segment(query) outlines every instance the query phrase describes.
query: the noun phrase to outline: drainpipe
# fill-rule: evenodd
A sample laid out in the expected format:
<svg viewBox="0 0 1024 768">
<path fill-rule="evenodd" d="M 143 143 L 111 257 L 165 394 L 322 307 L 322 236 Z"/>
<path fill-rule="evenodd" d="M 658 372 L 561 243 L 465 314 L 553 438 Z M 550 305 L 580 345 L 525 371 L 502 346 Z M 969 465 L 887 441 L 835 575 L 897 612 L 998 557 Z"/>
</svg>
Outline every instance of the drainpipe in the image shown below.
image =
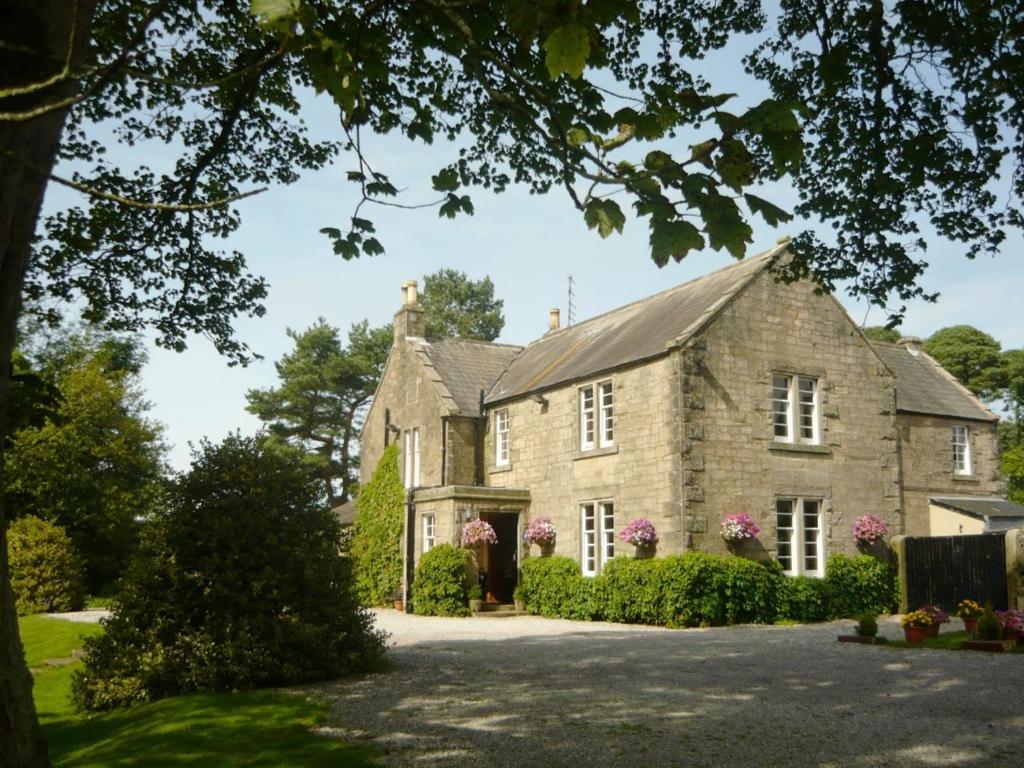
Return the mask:
<svg viewBox="0 0 1024 768">
<path fill-rule="evenodd" d="M 411 587 L 414 577 L 415 549 L 415 504 L 413 498 L 414 490 L 410 488 L 407 492 L 406 509 L 406 523 L 405 528 L 406 532 L 405 553 L 405 577 L 403 581 L 403 608 L 406 613 L 411 613 Z"/>
<path fill-rule="evenodd" d="M 442 435 L 441 458 L 441 485 L 444 486 L 448 485 L 447 478 L 447 460 L 449 436 L 449 416 L 442 416 Z"/>
</svg>

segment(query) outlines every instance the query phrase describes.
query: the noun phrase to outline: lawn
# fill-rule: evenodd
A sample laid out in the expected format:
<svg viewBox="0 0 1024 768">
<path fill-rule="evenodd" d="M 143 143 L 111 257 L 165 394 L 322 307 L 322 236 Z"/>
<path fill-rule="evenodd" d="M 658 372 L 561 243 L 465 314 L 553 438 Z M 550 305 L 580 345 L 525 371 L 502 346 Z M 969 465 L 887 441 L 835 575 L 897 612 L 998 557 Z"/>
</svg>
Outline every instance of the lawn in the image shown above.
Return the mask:
<svg viewBox="0 0 1024 768">
<path fill-rule="evenodd" d="M 960 651 L 960 645 L 963 641 L 971 639 L 970 633 L 962 630 L 958 631 L 940 633 L 937 637 L 924 639 L 922 643 L 908 643 L 903 640 L 890 641 L 887 647 L 902 648 L 923 648 Z M 1013 652 L 1018 653 L 1024 653 L 1024 646 L 1018 645 Z"/>
<path fill-rule="evenodd" d="M 226 768 L 272 766 L 359 768 L 376 765 L 373 751 L 317 735 L 310 730 L 325 718 L 327 705 L 306 696 L 275 691 L 217 694 L 191 694 L 93 716 L 78 714 L 69 700 L 71 676 L 82 662 L 53 667 L 44 664 L 45 660 L 65 658 L 81 645 L 81 637 L 103 631 L 97 625 L 79 624 L 33 615 L 18 621 L 28 662 L 35 675 L 34 697 L 54 765 L 87 768 L 143 766 L 158 768 L 221 766 Z"/>
</svg>

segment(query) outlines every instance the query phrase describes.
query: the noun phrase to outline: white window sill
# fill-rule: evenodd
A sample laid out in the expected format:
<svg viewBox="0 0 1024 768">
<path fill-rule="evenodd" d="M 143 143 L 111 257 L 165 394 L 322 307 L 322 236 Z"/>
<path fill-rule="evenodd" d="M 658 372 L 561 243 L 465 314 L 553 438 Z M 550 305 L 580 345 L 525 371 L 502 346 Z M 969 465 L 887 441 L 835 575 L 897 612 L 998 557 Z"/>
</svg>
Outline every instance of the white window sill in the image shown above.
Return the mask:
<svg viewBox="0 0 1024 768">
<path fill-rule="evenodd" d="M 513 467 L 512 467 L 511 463 L 503 465 L 494 466 L 489 470 L 489 474 L 497 474 L 511 471 Z"/>
<path fill-rule="evenodd" d="M 955 482 L 976 483 L 980 483 L 982 478 L 975 474 L 969 474 L 951 473 L 951 479 Z"/>
<path fill-rule="evenodd" d="M 578 452 L 573 459 L 575 461 L 600 456 L 613 455 L 618 453 L 618 448 L 617 444 L 612 446 L 582 450 Z"/>
</svg>

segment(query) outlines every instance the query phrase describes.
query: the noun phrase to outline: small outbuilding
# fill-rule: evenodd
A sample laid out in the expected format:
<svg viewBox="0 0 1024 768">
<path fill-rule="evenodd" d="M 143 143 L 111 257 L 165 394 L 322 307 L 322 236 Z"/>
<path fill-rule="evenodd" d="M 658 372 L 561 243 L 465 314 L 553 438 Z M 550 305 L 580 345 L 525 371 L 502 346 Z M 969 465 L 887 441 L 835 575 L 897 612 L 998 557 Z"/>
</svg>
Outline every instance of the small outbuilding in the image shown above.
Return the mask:
<svg viewBox="0 0 1024 768">
<path fill-rule="evenodd" d="M 930 535 L 935 536 L 965 535 L 995 532 L 1024 527 L 1024 505 L 1018 504 L 996 497 L 929 497 Z"/>
</svg>

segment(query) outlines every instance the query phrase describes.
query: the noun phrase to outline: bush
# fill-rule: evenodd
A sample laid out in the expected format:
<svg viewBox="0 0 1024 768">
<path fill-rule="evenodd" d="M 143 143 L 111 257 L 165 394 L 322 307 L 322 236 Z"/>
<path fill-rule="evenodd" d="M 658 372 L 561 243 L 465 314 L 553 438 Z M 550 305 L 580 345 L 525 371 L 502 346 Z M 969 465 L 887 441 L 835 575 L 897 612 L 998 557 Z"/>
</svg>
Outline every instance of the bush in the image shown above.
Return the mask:
<svg viewBox="0 0 1024 768">
<path fill-rule="evenodd" d="M 9 564 L 11 584 L 16 600 L 16 612 L 21 615 L 43 612 L 62 612 L 79 610 L 84 607 L 85 599 L 82 565 L 69 538 L 62 528 L 32 515 L 15 520 L 8 530 Z"/>
<path fill-rule="evenodd" d="M 671 626 L 709 626 L 738 623 L 773 623 L 777 618 L 784 577 L 777 563 L 760 564 L 740 557 L 726 557 L 700 552 L 690 552 L 683 555 L 665 558 L 663 567 L 665 572 L 662 578 L 664 599 L 663 621 L 659 622 Z"/>
<path fill-rule="evenodd" d="M 373 629 L 371 616 L 357 605 L 348 560 L 339 553 L 340 524 L 321 503 L 322 487 L 296 450 L 266 449 L 261 440 L 231 435 L 221 445 L 201 444 L 188 473 L 179 476 L 168 490 L 164 505 L 144 527 L 139 551 L 119 585 L 105 633 L 86 640 L 86 664 L 73 678 L 73 698 L 82 708 L 97 710 L 199 690 L 230 690 L 304 683 L 376 667 L 384 657 L 383 637 Z"/>
<path fill-rule="evenodd" d="M 779 609 L 779 617 L 793 620 L 802 623 L 813 623 L 827 620 L 829 616 L 829 596 L 827 586 L 823 579 L 801 576 L 795 577 L 786 577 Z"/>
<path fill-rule="evenodd" d="M 599 579 L 601 583 L 600 596 L 600 615 L 608 621 L 626 623 L 663 624 L 663 587 L 664 559 L 643 559 L 615 558 L 608 563 Z"/>
<path fill-rule="evenodd" d="M 357 512 L 351 550 L 354 566 L 357 594 L 364 605 L 385 605 L 391 602 L 401 586 L 402 571 L 401 538 L 404 525 L 405 493 L 398 471 L 398 447 L 393 445 L 385 449 L 369 483 L 360 489 L 356 503 Z"/>
<path fill-rule="evenodd" d="M 851 558 L 840 553 L 830 557 L 827 563 L 825 581 L 828 594 L 828 618 L 850 618 L 866 613 L 887 614 L 892 612 L 896 599 L 896 572 L 891 565 L 868 555 L 861 555 Z"/>
<path fill-rule="evenodd" d="M 524 559 L 521 566 L 522 576 L 522 593 L 528 612 L 551 618 L 567 618 L 573 613 L 579 613 L 580 601 L 583 580 L 578 562 L 563 556 L 531 558 Z"/>
<path fill-rule="evenodd" d="M 468 597 L 467 582 L 467 565 L 469 554 L 466 550 L 446 544 L 442 544 L 423 554 L 416 569 L 412 596 L 414 612 L 418 615 L 457 616 L 466 616 L 470 614 L 467 604 Z"/>
</svg>

